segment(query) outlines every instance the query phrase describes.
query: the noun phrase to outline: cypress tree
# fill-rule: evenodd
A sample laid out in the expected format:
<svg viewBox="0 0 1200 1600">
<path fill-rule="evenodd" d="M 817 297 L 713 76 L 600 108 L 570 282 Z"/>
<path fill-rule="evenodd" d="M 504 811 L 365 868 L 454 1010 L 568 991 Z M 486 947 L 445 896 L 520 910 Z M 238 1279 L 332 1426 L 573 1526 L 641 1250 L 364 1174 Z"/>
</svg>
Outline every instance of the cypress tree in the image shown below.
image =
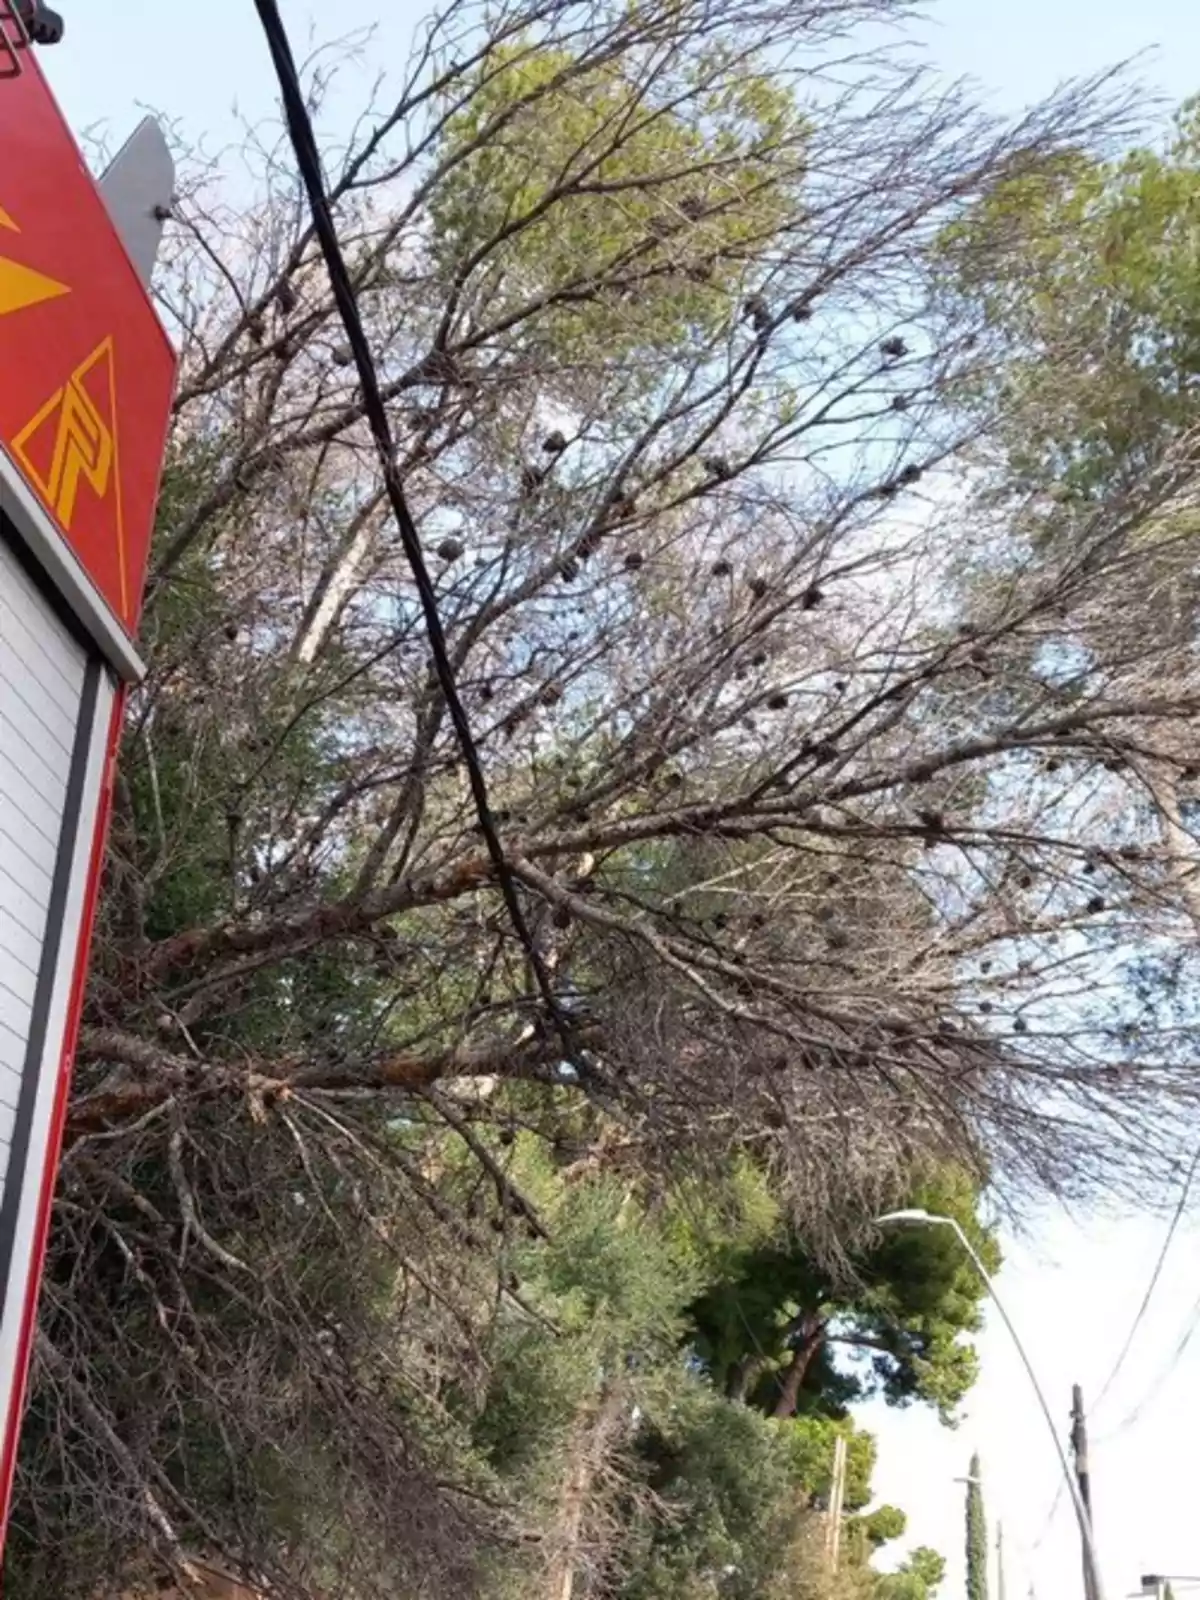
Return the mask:
<svg viewBox="0 0 1200 1600">
<path fill-rule="evenodd" d="M 966 1500 L 966 1520 L 967 1600 L 988 1600 L 988 1551 L 986 1525 L 982 1492 L 979 1454 L 974 1454 L 971 1459 Z"/>
</svg>

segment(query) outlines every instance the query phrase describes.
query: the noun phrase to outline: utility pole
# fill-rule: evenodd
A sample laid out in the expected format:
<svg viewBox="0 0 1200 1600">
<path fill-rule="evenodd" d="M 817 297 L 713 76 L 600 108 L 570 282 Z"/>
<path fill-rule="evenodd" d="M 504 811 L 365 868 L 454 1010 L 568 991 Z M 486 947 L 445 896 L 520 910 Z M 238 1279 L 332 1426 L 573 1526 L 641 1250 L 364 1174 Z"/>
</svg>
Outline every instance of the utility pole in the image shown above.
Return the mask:
<svg viewBox="0 0 1200 1600">
<path fill-rule="evenodd" d="M 829 1570 L 833 1575 L 838 1572 L 847 1459 L 847 1442 L 844 1435 L 838 1434 L 835 1439 L 830 1492 L 826 1520 L 826 1554 Z"/>
<path fill-rule="evenodd" d="M 1081 1386 L 1077 1384 L 1073 1386 L 1071 1444 L 1080 1502 L 1090 1530 L 1094 1531 L 1090 1486 L 1090 1474 L 1086 1420 Z M 1083 1571 L 1085 1600 L 1098 1600 L 1096 1578 L 1087 1541 L 1083 1545 Z"/>
</svg>

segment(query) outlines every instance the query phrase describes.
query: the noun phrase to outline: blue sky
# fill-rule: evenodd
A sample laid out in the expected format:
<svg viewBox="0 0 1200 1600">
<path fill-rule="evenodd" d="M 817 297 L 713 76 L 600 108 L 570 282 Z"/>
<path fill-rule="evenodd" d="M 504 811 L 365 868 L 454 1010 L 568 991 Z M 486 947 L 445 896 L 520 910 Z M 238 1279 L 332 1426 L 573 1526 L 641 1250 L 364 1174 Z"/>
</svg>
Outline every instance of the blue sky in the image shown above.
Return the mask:
<svg viewBox="0 0 1200 1600">
<path fill-rule="evenodd" d="M 880 1434 L 879 1490 L 910 1513 L 912 1539 L 939 1547 L 952 1562 L 943 1600 L 961 1600 L 961 1475 L 974 1448 L 983 1454 L 989 1511 L 1004 1518 L 1009 1556 L 1008 1600 L 1025 1600 L 1032 1581 L 1041 1600 L 1059 1600 L 1080 1594 L 1078 1545 L 1066 1505 L 1038 1544 L 1059 1478 L 1050 1443 L 1004 1329 L 993 1317 L 981 1342 L 985 1370 L 961 1429 L 950 1434 L 929 1415 L 872 1410 L 863 1420 Z M 1200 1295 L 1200 1228 L 1183 1228 L 1149 1316 L 1124 1372 L 1095 1414 L 1093 1462 L 1098 1528 L 1109 1600 L 1120 1600 L 1148 1570 L 1200 1573 L 1200 1535 L 1190 1447 L 1200 1404 L 1200 1335 L 1177 1362 L 1173 1360 Z M 254 122 L 272 114 L 271 76 L 251 0 L 209 0 L 205 5 L 124 0 L 57 0 L 69 18 L 69 42 L 43 59 L 75 129 L 101 131 L 119 143 L 145 107 L 163 112 L 215 155 L 237 136 L 238 114 Z M 1011 0 L 947 0 L 931 5 L 918 31 L 947 77 L 971 76 L 994 109 L 1012 111 L 1048 93 L 1061 82 L 1137 56 L 1147 120 L 1200 88 L 1200 24 L 1193 0 Z M 1126 1217 L 1043 1217 L 1008 1245 L 1001 1289 L 1057 1412 L 1065 1420 L 1073 1381 L 1095 1399 L 1119 1350 L 1162 1235 L 1163 1222 L 1136 1214 L 1136 1195 Z M 390 0 L 344 0 L 323 7 L 295 0 L 282 6 L 297 45 L 375 27 L 357 84 L 400 62 L 420 8 Z M 1162 1375 L 1163 1379 L 1132 1424 L 1108 1437 Z M 331 114 L 352 109 L 356 86 L 352 76 Z"/>
<path fill-rule="evenodd" d="M 937 0 L 926 8 L 927 21 L 921 31 L 936 59 L 950 76 L 968 76 L 980 82 L 998 107 L 1013 108 L 1044 96 L 1065 80 L 1103 71 L 1120 62 L 1145 55 L 1136 69 L 1149 94 L 1179 101 L 1200 89 L 1195 50 L 1200 38 L 1195 8 L 1184 0 L 1141 0 L 1136 5 L 1112 0 L 1011 0 L 1002 5 L 974 0 Z"/>
<path fill-rule="evenodd" d="M 57 91 L 77 129 L 107 124 L 118 139 L 134 123 L 138 106 L 148 106 L 176 119 L 193 135 L 205 133 L 217 148 L 235 133 L 234 105 L 253 120 L 269 113 L 272 105 L 267 61 L 252 0 L 209 0 L 205 5 L 130 0 L 56 0 L 70 21 L 68 44 L 43 56 Z M 1200 28 L 1189 0 L 1143 0 L 1135 6 L 1118 0 L 1008 0 L 1002 5 L 975 0 L 935 0 L 918 29 L 947 75 L 975 77 L 997 107 L 1012 108 L 1044 95 L 1064 79 L 1100 71 L 1116 62 L 1151 51 L 1138 70 L 1150 93 L 1178 100 L 1200 88 L 1200 72 L 1194 73 Z M 374 27 L 369 73 L 401 59 L 413 24 L 425 11 L 406 0 L 338 0 L 337 5 L 284 0 L 282 9 L 298 48 L 312 38 L 326 40 Z"/>
</svg>

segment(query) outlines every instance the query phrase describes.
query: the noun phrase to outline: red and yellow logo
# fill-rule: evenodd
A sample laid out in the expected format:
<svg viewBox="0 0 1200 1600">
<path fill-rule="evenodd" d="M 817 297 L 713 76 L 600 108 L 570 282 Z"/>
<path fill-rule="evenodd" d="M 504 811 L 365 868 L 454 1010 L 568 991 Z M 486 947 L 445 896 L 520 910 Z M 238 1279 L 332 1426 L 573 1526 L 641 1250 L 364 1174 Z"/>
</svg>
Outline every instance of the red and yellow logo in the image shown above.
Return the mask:
<svg viewBox="0 0 1200 1600">
<path fill-rule="evenodd" d="M 11 438 L 12 453 L 65 532 L 71 534 L 81 493 L 89 491 L 101 503 L 111 498 L 118 560 L 122 616 L 129 614 L 128 578 L 121 500 L 121 480 L 118 438 L 114 342 L 111 336 L 101 341 Z M 71 293 L 69 286 L 0 253 L 0 318 Z M 0 207 L 0 229 L 20 233 L 19 226 L 7 211 Z"/>
<path fill-rule="evenodd" d="M 113 339 L 106 338 L 72 373 L 64 386 L 57 390 L 12 441 L 12 451 L 67 533 L 72 531 L 80 489 L 86 485 L 100 501 L 112 494 L 119 565 L 122 613 L 127 614 L 129 601 L 122 518 Z"/>
<path fill-rule="evenodd" d="M 170 340 L 104 201 L 32 55 L 20 76 L 5 81 L 0 99 L 0 470 L 0 497 L 7 481 L 20 480 L 42 507 L 116 619 L 132 634 L 140 615 L 177 365 Z"/>
</svg>

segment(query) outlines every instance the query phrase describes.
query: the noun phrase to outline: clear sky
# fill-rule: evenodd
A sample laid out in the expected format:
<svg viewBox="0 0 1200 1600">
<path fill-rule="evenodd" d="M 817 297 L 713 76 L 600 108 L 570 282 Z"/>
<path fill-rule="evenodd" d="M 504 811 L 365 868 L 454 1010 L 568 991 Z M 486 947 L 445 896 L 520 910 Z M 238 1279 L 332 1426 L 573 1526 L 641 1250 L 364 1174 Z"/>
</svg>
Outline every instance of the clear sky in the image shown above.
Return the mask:
<svg viewBox="0 0 1200 1600">
<path fill-rule="evenodd" d="M 1121 1374 L 1102 1401 L 1095 1405 L 1122 1346 L 1164 1237 L 1165 1222 L 1147 1217 L 1071 1219 L 1060 1216 L 1044 1220 L 1020 1241 L 1008 1241 L 999 1289 L 1065 1437 L 1073 1383 L 1081 1383 L 1089 1407 L 1095 1522 L 1108 1600 L 1119 1600 L 1136 1589 L 1141 1572 L 1200 1574 L 1200 1521 L 1197 1517 L 1193 1440 L 1200 1403 L 1200 1327 L 1181 1357 L 1176 1354 L 1194 1320 L 1200 1324 L 1200 1226 L 1186 1226 L 1178 1231 L 1158 1289 Z M 944 1600 L 962 1600 L 963 1488 L 952 1480 L 965 1474 L 974 1449 L 981 1454 L 989 1521 L 1004 1521 L 1008 1600 L 1025 1600 L 1032 1582 L 1040 1600 L 1072 1600 L 1081 1594 L 1080 1545 L 1069 1503 L 1063 1496 L 1047 1533 L 1046 1518 L 1061 1480 L 1050 1437 L 1008 1334 L 993 1314 L 981 1343 L 983 1372 L 959 1429 L 948 1433 L 932 1415 L 870 1406 L 859 1420 L 880 1438 L 877 1492 L 909 1513 L 911 1542 L 933 1544 L 951 1560 Z"/>
<path fill-rule="evenodd" d="M 1049 1437 L 1003 1327 L 992 1317 L 983 1340 L 983 1374 L 962 1427 L 952 1434 L 922 1412 L 887 1413 L 872 1407 L 862 1420 L 880 1435 L 879 1492 L 910 1512 L 912 1541 L 933 1544 L 951 1559 L 944 1600 L 962 1597 L 962 1475 L 975 1448 L 983 1456 L 988 1512 L 1005 1520 L 1009 1600 L 1025 1600 L 1032 1582 L 1041 1600 L 1066 1600 L 1081 1593 L 1078 1543 L 1065 1500 L 1047 1534 L 1043 1527 L 1060 1478 Z M 1200 1333 L 1179 1359 L 1174 1355 L 1200 1305 L 1200 1226 L 1182 1228 L 1153 1306 L 1122 1375 L 1093 1415 L 1093 1479 L 1107 1600 L 1128 1595 L 1144 1571 L 1200 1573 L 1200 1526 L 1194 1458 L 1200 1403 Z M 237 136 L 238 114 L 255 121 L 272 114 L 271 80 L 252 1 L 56 0 L 69 19 L 69 42 L 43 59 L 75 128 L 100 130 L 119 143 L 146 107 L 163 112 L 216 155 Z M 1046 94 L 1061 82 L 1139 55 L 1148 118 L 1159 101 L 1177 101 L 1200 90 L 1200 9 L 1190 0 L 1022 0 L 947 0 L 930 6 L 920 31 L 947 76 L 972 76 L 996 109 L 1015 109 Z M 1044 1217 L 1020 1241 L 1010 1241 L 1000 1287 L 1064 1429 L 1074 1381 L 1095 1401 L 1122 1343 L 1162 1237 L 1163 1221 L 1131 1214 L 1123 1219 Z M 424 9 L 405 0 L 338 0 L 336 5 L 293 0 L 282 7 L 297 44 L 375 27 L 363 60 L 363 82 L 402 59 L 411 28 Z M 1107 1438 L 1149 1392 L 1152 1396 L 1129 1426 Z"/>
<path fill-rule="evenodd" d="M 268 65 L 252 0 L 209 0 L 204 4 L 146 0 L 55 0 L 70 22 L 67 44 L 43 56 L 48 71 L 77 129 L 106 125 L 118 139 L 133 124 L 139 107 L 163 111 L 193 136 L 205 134 L 216 151 L 237 131 L 233 107 L 254 120 L 272 110 Z M 1179 99 L 1200 90 L 1200 70 L 1194 71 L 1200 28 L 1192 0 L 1008 0 L 1002 5 L 974 0 L 932 0 L 920 31 L 947 75 L 974 77 L 998 108 L 1011 108 L 1041 97 L 1065 79 L 1089 74 L 1147 52 L 1139 73 L 1151 94 Z M 307 41 L 343 37 L 374 28 L 369 50 L 369 75 L 402 58 L 413 25 L 427 9 L 411 0 L 339 0 L 321 5 L 309 0 L 283 0 L 282 9 L 299 52 Z"/>
</svg>

